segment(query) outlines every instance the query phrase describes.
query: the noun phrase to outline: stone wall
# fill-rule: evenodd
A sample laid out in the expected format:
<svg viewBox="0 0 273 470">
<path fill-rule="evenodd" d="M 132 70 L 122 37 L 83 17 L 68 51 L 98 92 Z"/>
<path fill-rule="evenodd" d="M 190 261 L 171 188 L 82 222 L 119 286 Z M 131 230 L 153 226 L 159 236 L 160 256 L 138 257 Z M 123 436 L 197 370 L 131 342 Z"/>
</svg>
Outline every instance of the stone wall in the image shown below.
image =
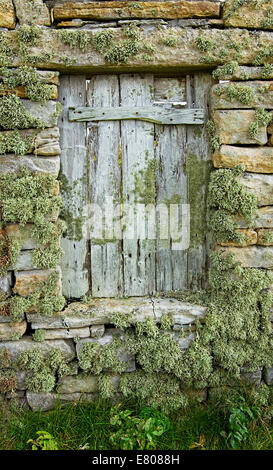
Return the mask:
<svg viewBox="0 0 273 470">
<path fill-rule="evenodd" d="M 58 103 L 59 72 L 102 72 L 210 69 L 216 82 L 211 91 L 211 121 L 207 124 L 212 146 L 212 160 L 216 171 L 212 171 L 210 204 L 212 213 L 211 228 L 215 241 L 215 250 L 225 257 L 231 253 L 243 268 L 258 268 L 269 273 L 273 268 L 273 31 L 273 0 L 246 1 L 240 7 L 235 0 L 227 0 L 224 5 L 217 1 L 113 2 L 44 2 L 40 0 L 0 0 L 0 80 L 0 174 L 1 218 L 0 389 L 9 398 L 16 396 L 34 409 L 52 409 L 57 398 L 64 403 L 80 399 L 93 400 L 98 396 L 126 395 L 129 383 L 141 384 L 144 376 L 148 401 L 150 376 L 154 381 L 151 389 L 157 389 L 178 407 L 183 405 L 187 374 L 175 371 L 176 365 L 191 360 L 207 363 L 203 373 L 202 365 L 188 382 L 198 381 L 197 395 L 204 400 L 209 387 L 203 379 L 211 365 L 205 345 L 201 351 L 197 340 L 209 307 L 209 324 L 213 309 L 199 296 L 198 301 L 174 294 L 165 298 L 87 299 L 67 305 L 61 294 L 60 237 L 64 228 L 58 218 L 61 205 L 58 177 L 60 168 L 60 154 L 58 120 L 61 111 Z M 241 377 L 251 383 L 272 385 L 273 371 L 268 358 L 252 371 L 242 363 L 240 369 Z M 142 39 L 138 43 L 123 30 L 129 25 L 138 28 Z M 111 31 L 111 43 L 103 42 L 105 31 Z M 155 382 L 160 374 L 163 382 Z"/>
</svg>

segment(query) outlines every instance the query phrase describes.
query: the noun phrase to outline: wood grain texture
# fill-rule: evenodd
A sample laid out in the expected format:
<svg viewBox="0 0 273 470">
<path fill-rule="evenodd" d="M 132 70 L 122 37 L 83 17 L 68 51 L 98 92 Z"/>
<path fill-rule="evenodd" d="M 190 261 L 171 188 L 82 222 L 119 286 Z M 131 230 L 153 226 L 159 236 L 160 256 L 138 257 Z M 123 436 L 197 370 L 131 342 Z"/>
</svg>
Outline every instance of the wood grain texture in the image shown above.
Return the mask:
<svg viewBox="0 0 273 470">
<path fill-rule="evenodd" d="M 191 205 L 190 209 L 191 221 L 191 245 L 188 251 L 188 289 L 199 289 L 206 286 L 208 258 L 208 251 L 211 241 L 207 233 L 206 225 L 207 221 L 207 189 L 209 170 L 209 162 L 211 158 L 209 144 L 206 130 L 204 126 L 200 127 L 197 133 L 197 128 L 193 126 L 187 126 L 187 147 L 186 151 L 187 167 L 191 174 L 188 173 L 188 201 Z M 206 119 L 208 119 L 209 113 L 208 107 L 210 90 L 213 83 L 213 79 L 209 73 L 197 73 L 193 76 L 187 76 L 187 94 L 189 107 L 200 107 L 204 109 Z"/>
<path fill-rule="evenodd" d="M 157 179 L 157 193 L 156 204 L 163 204 L 167 208 L 170 214 L 170 204 L 187 204 L 187 178 L 185 170 L 186 138 L 186 127 L 181 126 L 155 126 L 155 154 L 158 166 Z M 169 225 L 168 230 L 168 238 L 164 240 L 159 239 L 161 233 L 157 233 L 156 275 L 157 291 L 168 291 L 187 288 L 187 251 L 173 250 L 171 234 Z M 172 81 L 177 79 L 161 79 L 155 79 L 155 95 L 158 97 L 169 97 Z M 175 92 L 175 99 L 182 101 L 185 97 L 185 86 Z M 162 223 L 159 214 L 157 216 L 157 226 L 159 231 Z"/>
<path fill-rule="evenodd" d="M 90 202 L 98 204 L 104 212 L 104 232 L 94 240 L 91 239 L 91 268 L 92 296 L 97 297 L 114 297 L 123 293 L 123 270 L 122 257 L 121 226 L 120 220 L 114 220 L 114 213 L 111 213 L 111 203 L 108 204 L 108 198 L 112 198 L 113 204 L 120 206 L 121 198 L 121 168 L 119 162 L 120 134 L 120 123 L 115 121 L 101 122 L 96 126 L 90 126 L 88 143 L 89 157 L 89 174 Z M 119 105 L 119 80 L 117 76 L 95 76 L 90 81 L 87 92 L 87 99 L 88 105 L 98 107 L 111 106 L 115 107 Z M 119 224 L 119 239 L 112 229 L 111 224 Z"/>
<path fill-rule="evenodd" d="M 204 113 L 202 109 L 198 109 L 194 110 L 190 109 L 166 109 L 161 106 L 149 106 L 145 107 L 133 106 L 132 107 L 112 108 L 103 107 L 99 108 L 81 107 L 69 111 L 69 121 L 103 121 L 126 120 L 134 120 L 145 121 L 157 124 L 173 125 L 178 124 L 194 124 L 199 125 L 204 123 Z"/>
<path fill-rule="evenodd" d="M 138 121 L 121 121 L 122 155 L 122 176 L 123 202 L 129 206 L 132 212 L 132 216 L 125 219 L 124 228 L 123 248 L 124 256 L 124 291 L 125 295 L 144 295 L 155 292 L 155 240 L 146 240 L 139 237 L 136 217 L 134 217 L 134 213 L 137 203 L 142 203 L 143 201 L 138 189 L 136 187 L 136 180 L 143 180 L 145 174 L 148 170 L 149 164 L 154 161 L 154 125 L 150 123 Z M 120 75 L 121 99 L 121 107 L 136 106 L 150 106 L 153 100 L 153 76 L 148 74 L 142 75 Z M 148 189 L 144 182 L 143 189 L 144 194 Z M 156 202 L 151 200 L 152 203 Z"/>
<path fill-rule="evenodd" d="M 82 207 L 88 202 L 86 181 L 87 173 L 86 134 L 86 123 L 74 123 L 68 122 L 67 115 L 68 107 L 75 105 L 82 105 L 86 104 L 86 81 L 85 76 L 62 76 L 60 80 L 59 100 L 63 106 L 63 113 L 59 120 L 61 150 L 61 169 L 70 187 L 76 186 L 77 191 L 67 192 L 62 195 L 65 200 L 65 204 L 69 207 L 72 215 L 76 218 L 80 216 Z M 88 244 L 85 239 L 77 240 L 73 236 L 69 238 L 62 238 L 61 245 L 65 253 L 62 263 L 63 283 L 63 294 L 69 298 L 79 298 L 85 294 L 89 289 L 88 276 Z"/>
</svg>

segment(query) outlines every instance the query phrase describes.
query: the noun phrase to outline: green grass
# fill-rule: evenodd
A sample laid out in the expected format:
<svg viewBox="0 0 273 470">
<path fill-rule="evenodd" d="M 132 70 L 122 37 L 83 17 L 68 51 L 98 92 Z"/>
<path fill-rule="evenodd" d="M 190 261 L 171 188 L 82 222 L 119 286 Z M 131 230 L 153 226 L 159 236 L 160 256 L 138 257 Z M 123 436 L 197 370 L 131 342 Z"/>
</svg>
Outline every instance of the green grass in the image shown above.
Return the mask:
<svg viewBox="0 0 273 470">
<path fill-rule="evenodd" d="M 14 404 L 8 406 L 3 402 L 0 406 L 0 450 L 9 450 L 13 449 L 20 450 L 30 449 L 29 439 L 36 439 L 36 432 L 40 430 L 46 431 L 53 435 L 58 444 L 58 448 L 62 450 L 78 450 L 85 446 L 91 450 L 110 450 L 109 436 L 113 430 L 110 425 L 110 411 L 112 404 L 106 401 L 101 401 L 94 404 L 72 404 L 64 408 L 58 407 L 52 412 L 34 412 Z M 171 425 L 167 432 L 158 438 L 156 446 L 157 450 L 184 450 L 191 449 L 222 450 L 231 448 L 227 439 L 228 431 L 228 409 L 219 403 L 216 407 L 215 404 L 193 404 L 185 410 L 170 416 Z M 248 425 L 248 437 L 239 448 L 254 450 L 273 450 L 273 426 L 264 422 L 261 418 L 257 418 Z M 139 404 L 125 401 L 122 404 L 122 409 L 131 409 L 137 416 L 141 408 Z"/>
</svg>

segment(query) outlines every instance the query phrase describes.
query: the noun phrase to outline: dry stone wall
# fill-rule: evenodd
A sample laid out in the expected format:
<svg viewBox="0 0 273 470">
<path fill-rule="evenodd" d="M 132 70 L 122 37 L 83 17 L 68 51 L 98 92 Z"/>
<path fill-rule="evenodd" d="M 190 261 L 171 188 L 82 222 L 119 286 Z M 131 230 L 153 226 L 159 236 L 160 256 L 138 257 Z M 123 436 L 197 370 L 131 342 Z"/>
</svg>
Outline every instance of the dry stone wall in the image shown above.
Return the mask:
<svg viewBox="0 0 273 470">
<path fill-rule="evenodd" d="M 32 409 L 52 409 L 57 399 L 64 403 L 82 399 L 92 401 L 99 395 L 106 397 L 130 394 L 133 390 L 148 401 L 153 394 L 157 395 L 159 406 L 168 400 L 174 408 L 185 405 L 185 393 L 197 382 L 196 393 L 201 400 L 217 385 L 213 369 L 229 371 L 232 348 L 221 361 L 220 347 L 214 341 L 221 329 L 221 325 L 214 331 L 215 312 L 204 293 L 198 297 L 171 295 L 165 298 L 91 299 L 66 304 L 61 292 L 60 239 L 64 227 L 58 218 L 61 206 L 59 191 L 60 153 L 58 119 L 61 112 L 58 100 L 59 72 L 102 72 L 211 69 L 215 80 L 210 101 L 211 120 L 208 124 L 214 170 L 211 177 L 209 203 L 212 214 L 210 225 L 215 241 L 215 252 L 226 258 L 231 254 L 245 268 L 257 268 L 264 274 L 273 271 L 273 0 L 218 1 L 106 2 L 60 2 L 36 0 L 0 0 L 0 183 L 1 217 L 0 250 L 1 254 L 0 351 L 0 390 L 9 399 L 14 397 L 27 402 Z M 238 364 L 240 378 L 256 385 L 273 383 L 273 347 L 271 325 L 271 315 L 267 323 L 267 359 L 258 358 L 251 372 L 243 358 Z M 212 285 L 220 297 L 223 289 L 214 279 Z M 209 340 L 198 341 L 202 329 L 207 332 Z M 267 287 L 259 277 L 258 286 Z M 233 329 L 232 318 L 226 328 Z M 255 319 L 260 315 L 257 307 Z"/>
</svg>

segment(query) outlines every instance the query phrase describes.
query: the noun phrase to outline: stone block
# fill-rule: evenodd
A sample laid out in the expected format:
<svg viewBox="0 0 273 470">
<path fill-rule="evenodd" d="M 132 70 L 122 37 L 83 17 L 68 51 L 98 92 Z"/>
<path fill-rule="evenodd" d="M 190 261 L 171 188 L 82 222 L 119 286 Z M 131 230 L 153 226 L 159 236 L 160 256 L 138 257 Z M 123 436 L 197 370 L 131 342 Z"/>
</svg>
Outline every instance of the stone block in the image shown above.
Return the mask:
<svg viewBox="0 0 273 470">
<path fill-rule="evenodd" d="M 15 341 L 22 337 L 26 331 L 27 327 L 27 323 L 26 321 L 22 321 L 20 322 L 12 322 L 0 323 L 0 342 L 5 341 Z"/>
<path fill-rule="evenodd" d="M 16 24 L 16 20 L 14 7 L 13 2 L 12 0 L 2 0 L 0 4 L 0 27 L 3 28 L 14 29 Z"/>
<path fill-rule="evenodd" d="M 271 206 L 266 206 L 258 209 L 257 212 L 256 217 L 255 215 L 252 225 L 251 223 L 251 227 L 255 229 L 258 228 L 272 228 L 273 226 L 273 207 Z M 240 228 L 244 228 L 249 227 L 249 225 L 245 220 L 244 218 L 240 217 L 235 217 L 235 220 L 238 224 Z"/>
<path fill-rule="evenodd" d="M 257 232 L 253 230 L 247 229 L 240 229 L 236 230 L 236 233 L 243 235 L 244 239 L 244 241 L 242 243 L 230 241 L 226 242 L 221 242 L 220 245 L 223 246 L 234 246 L 243 247 L 247 246 L 254 245 L 257 243 Z"/>
<path fill-rule="evenodd" d="M 44 339 L 46 340 L 57 339 L 61 339 L 82 338 L 86 338 L 90 336 L 90 332 L 88 327 L 82 327 L 84 328 L 80 328 L 64 329 L 66 328 L 58 329 L 54 329 L 42 330 L 46 333 Z"/>
<path fill-rule="evenodd" d="M 102 323 L 102 325 L 94 325 L 90 327 L 90 336 L 93 338 L 99 338 L 103 336 L 105 332 L 105 327 Z"/>
<path fill-rule="evenodd" d="M 263 373 L 264 379 L 267 385 L 269 385 L 269 386 L 273 384 L 273 367 L 266 367 L 264 370 L 264 375 Z"/>
<path fill-rule="evenodd" d="M 14 4 L 16 9 L 16 15 L 19 21 L 20 25 L 29 25 L 34 24 L 39 25 L 50 26 L 51 22 L 49 10 L 43 0 L 14 0 Z"/>
<path fill-rule="evenodd" d="M 266 126 L 259 127 L 256 139 L 254 139 L 249 136 L 249 129 L 251 124 L 255 119 L 255 110 L 215 110 L 212 117 L 216 127 L 216 135 L 218 135 L 220 139 L 220 144 L 252 144 L 265 145 L 267 142 L 267 131 Z"/>
<path fill-rule="evenodd" d="M 241 375 L 241 379 L 249 385 L 253 385 L 257 386 L 260 385 L 262 377 L 262 368 L 258 369 L 257 371 L 251 372 L 247 371 L 247 369 L 242 367 L 240 377 Z"/>
<path fill-rule="evenodd" d="M 60 156 L 46 157 L 40 158 L 36 156 L 27 155 L 23 156 L 20 156 L 8 154 L 9 155 L 0 155 L 0 174 L 11 173 L 18 173 L 21 168 L 28 168 L 32 173 L 39 174 L 49 174 L 57 177 L 59 173 L 60 169 Z"/>
<path fill-rule="evenodd" d="M 21 353 L 35 349 L 40 349 L 44 355 L 45 355 L 53 349 L 55 348 L 61 350 L 66 361 L 69 362 L 73 360 L 75 356 L 75 348 L 74 344 L 72 340 L 51 340 L 40 342 L 36 342 L 31 339 L 33 338 L 29 336 L 25 336 L 19 341 L 4 341 L 0 343 L 0 353 L 3 348 L 5 348 L 9 351 L 12 361 L 16 359 Z"/>
<path fill-rule="evenodd" d="M 240 6 L 236 0 L 226 0 L 224 4 L 223 16 L 225 25 L 229 27 L 244 28 L 267 29 L 273 29 L 272 16 L 272 11 L 270 17 L 270 4 L 267 2 L 259 2 L 256 6 L 255 2 L 246 2 Z"/>
<path fill-rule="evenodd" d="M 239 182 L 249 191 L 256 195 L 257 199 L 258 206 L 268 206 L 273 204 L 273 175 L 262 174 L 252 173 L 246 173 L 239 178 Z"/>
<path fill-rule="evenodd" d="M 86 403 L 94 402 L 98 398 L 96 394 L 76 393 L 67 394 L 47 393 L 36 393 L 28 391 L 27 390 L 26 395 L 27 401 L 31 409 L 35 411 L 48 411 L 54 409 L 57 403 L 64 405 L 68 404 L 72 402 L 78 403 L 79 402 L 88 402 Z"/>
<path fill-rule="evenodd" d="M 242 267 L 251 268 L 258 268 L 273 269 L 273 247 L 270 246 L 266 247 L 256 245 L 254 246 L 240 248 L 238 247 L 217 247 L 217 250 L 225 256 L 229 254 L 233 254 L 237 261 L 241 263 Z"/>
<path fill-rule="evenodd" d="M 23 296 L 27 296 L 36 291 L 40 287 L 40 283 L 48 280 L 50 276 L 53 272 L 57 271 L 59 276 L 56 287 L 56 294 L 61 294 L 61 272 L 59 267 L 57 267 L 56 270 L 41 270 L 23 271 L 19 271 L 15 273 L 16 280 L 14 290 L 13 288 L 14 293 Z"/>
<path fill-rule="evenodd" d="M 273 230 L 267 229 L 258 229 L 257 234 L 257 243 L 258 245 L 267 246 L 273 245 Z"/>
<path fill-rule="evenodd" d="M 4 292 L 7 296 L 11 295 L 11 291 L 12 283 L 11 273 L 8 273 L 7 275 L 2 278 L 0 278 L 0 291 Z"/>
<path fill-rule="evenodd" d="M 273 81 L 248 81 L 221 83 L 213 86 L 211 90 L 211 107 L 215 109 L 249 109 L 259 107 L 264 107 L 267 109 L 273 109 Z M 228 99 L 231 86 L 239 95 L 241 88 L 241 93 L 243 93 L 243 97 L 245 98 L 245 90 L 249 91 L 252 97 L 244 100 L 248 102 L 246 103 L 236 97 Z"/>
<path fill-rule="evenodd" d="M 219 168 L 232 168 L 239 164 L 243 164 L 247 172 L 264 173 L 273 173 L 273 148 L 269 147 L 247 147 L 249 148 L 224 145 L 222 145 L 219 150 L 213 154 L 213 161 L 214 167 Z"/>
</svg>

